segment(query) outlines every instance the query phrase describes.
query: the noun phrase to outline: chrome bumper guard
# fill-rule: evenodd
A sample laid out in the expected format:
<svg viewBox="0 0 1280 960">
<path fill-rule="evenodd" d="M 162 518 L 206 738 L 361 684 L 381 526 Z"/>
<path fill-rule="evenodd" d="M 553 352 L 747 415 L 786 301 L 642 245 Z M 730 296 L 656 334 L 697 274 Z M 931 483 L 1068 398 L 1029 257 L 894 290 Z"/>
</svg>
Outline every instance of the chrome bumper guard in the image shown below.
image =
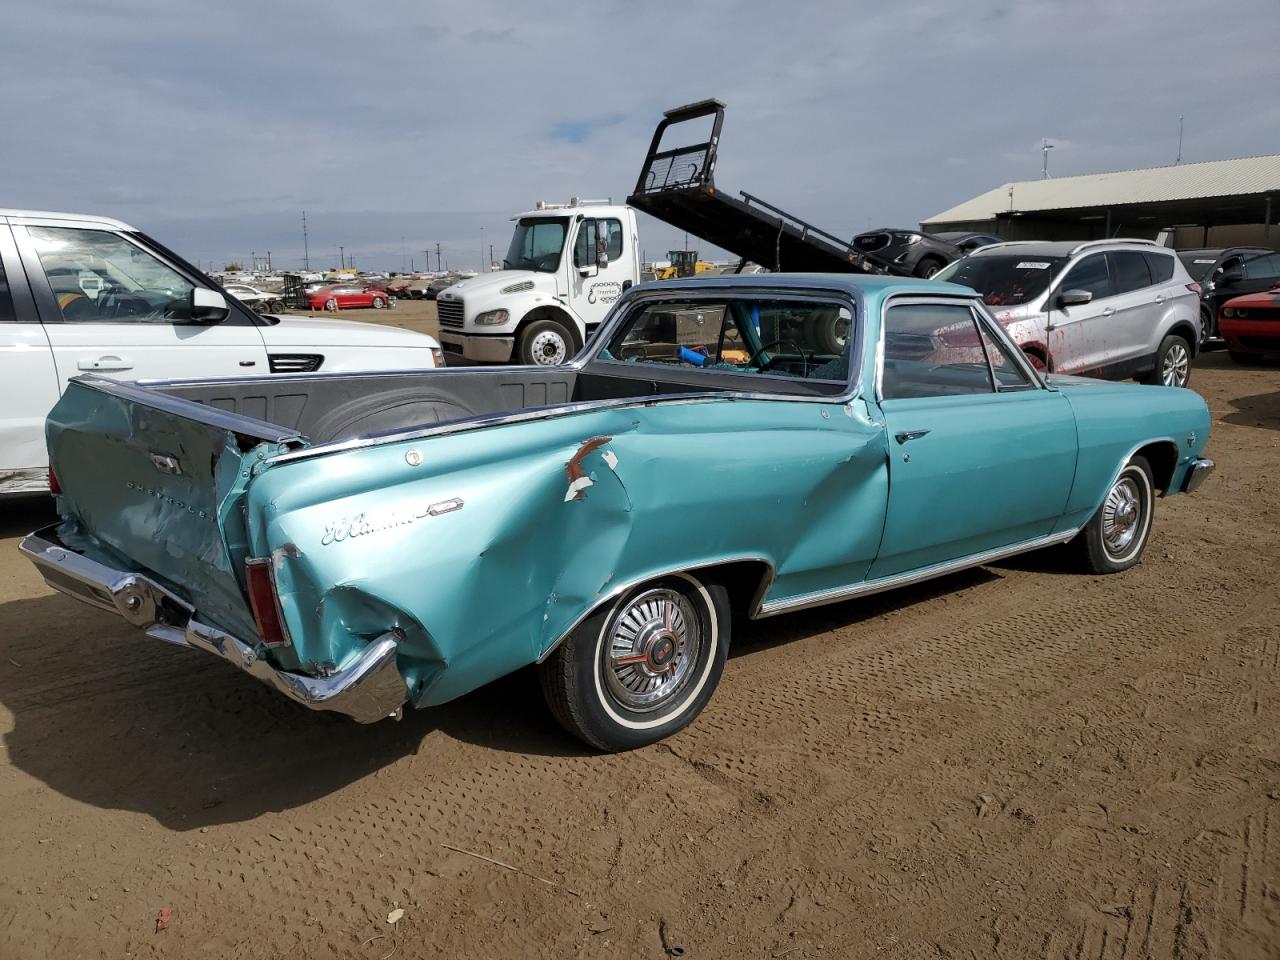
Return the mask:
<svg viewBox="0 0 1280 960">
<path fill-rule="evenodd" d="M 1214 470 L 1215 464 L 1213 460 L 1205 458 L 1198 458 L 1192 461 L 1183 483 L 1183 493 L 1193 493 Z"/>
<path fill-rule="evenodd" d="M 53 526 L 28 535 L 19 544 L 20 551 L 33 562 L 49 586 L 99 608 L 116 613 L 154 639 L 212 653 L 309 708 L 342 713 L 363 724 L 398 714 L 407 698 L 407 687 L 396 666 L 397 635 L 390 631 L 370 643 L 348 666 L 325 677 L 313 677 L 279 670 L 260 657 L 254 647 L 221 630 L 196 620 L 191 606 L 154 581 L 138 573 L 123 572 L 93 561 L 60 543 Z"/>
</svg>

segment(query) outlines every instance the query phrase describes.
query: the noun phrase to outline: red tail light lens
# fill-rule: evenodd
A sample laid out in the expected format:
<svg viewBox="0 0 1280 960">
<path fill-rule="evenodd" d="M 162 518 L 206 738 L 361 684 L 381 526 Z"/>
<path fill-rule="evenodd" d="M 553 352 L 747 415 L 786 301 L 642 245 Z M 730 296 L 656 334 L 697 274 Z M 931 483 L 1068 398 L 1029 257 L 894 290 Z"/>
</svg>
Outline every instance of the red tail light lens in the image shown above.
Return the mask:
<svg viewBox="0 0 1280 960">
<path fill-rule="evenodd" d="M 49 486 L 52 496 L 60 496 L 62 492 L 55 473 L 52 467 L 49 468 L 48 475 Z"/>
<path fill-rule="evenodd" d="M 267 647 L 287 646 L 290 641 L 280 612 L 271 560 L 260 558 L 246 560 L 246 581 L 251 609 L 260 635 Z"/>
<path fill-rule="evenodd" d="M 1187 289 L 1198 296 L 1202 294 L 1202 286 L 1197 282 L 1192 282 L 1187 284 L 1186 285 Z"/>
</svg>

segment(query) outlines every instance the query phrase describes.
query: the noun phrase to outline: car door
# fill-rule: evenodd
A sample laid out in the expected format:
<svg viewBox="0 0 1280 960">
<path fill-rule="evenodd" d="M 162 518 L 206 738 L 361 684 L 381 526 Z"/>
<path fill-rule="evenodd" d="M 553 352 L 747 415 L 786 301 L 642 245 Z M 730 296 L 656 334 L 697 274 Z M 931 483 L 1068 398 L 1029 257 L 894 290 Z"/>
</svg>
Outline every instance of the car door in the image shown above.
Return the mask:
<svg viewBox="0 0 1280 960">
<path fill-rule="evenodd" d="M 1099 252 L 1085 256 L 1071 266 L 1048 300 L 1048 337 L 1054 371 L 1076 374 L 1099 370 L 1109 362 L 1114 350 L 1111 322 L 1115 312 L 1112 280 L 1107 254 Z M 1069 291 L 1084 291 L 1092 296 L 1088 303 L 1066 305 L 1061 302 L 1061 295 Z"/>
<path fill-rule="evenodd" d="M 1148 261 L 1142 252 L 1121 250 L 1107 253 L 1109 271 L 1112 279 L 1113 295 L 1110 302 L 1113 313 L 1099 324 L 1099 329 L 1105 328 L 1108 347 L 1106 366 L 1122 364 L 1154 354 L 1160 344 L 1151 342 L 1160 329 L 1167 295 L 1154 288 Z"/>
<path fill-rule="evenodd" d="M 879 407 L 887 429 L 890 487 L 885 529 L 869 579 L 880 579 L 1034 541 L 1051 535 L 1065 508 L 1075 468 L 1077 444 L 1074 416 L 1065 397 L 1043 385 L 986 315 L 962 301 L 899 299 L 891 302 L 884 316 L 882 360 L 879 376 Z"/>
<path fill-rule="evenodd" d="M 579 222 L 573 248 L 573 264 L 570 275 L 571 305 L 590 333 L 601 321 L 624 291 L 632 285 L 631 238 L 627 237 L 621 219 L 610 218 L 585 218 Z M 605 257 L 608 264 L 600 265 Z"/>
<path fill-rule="evenodd" d="M 220 323 L 196 323 L 185 319 L 196 280 L 130 235 L 93 225 L 25 218 L 14 226 L 14 235 L 53 354 L 60 382 L 88 372 L 125 380 L 265 374 L 268 369 L 265 345 L 251 315 L 229 299 L 230 315 Z"/>
<path fill-rule="evenodd" d="M 46 487 L 47 458 L 43 421 L 59 397 L 59 383 L 48 339 L 35 311 L 8 225 L 0 219 L 0 495 L 40 491 Z"/>
</svg>

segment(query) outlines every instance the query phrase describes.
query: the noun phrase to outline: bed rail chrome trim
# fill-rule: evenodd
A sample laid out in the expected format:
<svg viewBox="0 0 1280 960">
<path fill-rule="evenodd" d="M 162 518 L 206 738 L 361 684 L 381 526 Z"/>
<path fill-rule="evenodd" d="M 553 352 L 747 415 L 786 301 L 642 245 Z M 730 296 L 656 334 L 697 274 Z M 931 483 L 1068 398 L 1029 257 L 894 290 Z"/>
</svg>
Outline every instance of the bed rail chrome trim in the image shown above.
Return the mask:
<svg viewBox="0 0 1280 960">
<path fill-rule="evenodd" d="M 342 713 L 363 724 L 398 714 L 407 698 L 407 687 L 396 665 L 399 633 L 393 630 L 376 638 L 343 668 L 321 678 L 280 670 L 258 655 L 256 647 L 195 618 L 192 606 L 143 574 L 116 570 L 86 557 L 66 546 L 57 538 L 56 525 L 28 534 L 19 544 L 20 551 L 36 566 L 49 586 L 94 606 L 117 613 L 154 639 L 214 654 L 308 708 Z"/>
<path fill-rule="evenodd" d="M 986 551 L 916 570 L 842 587 L 766 602 L 761 605 L 759 616 L 763 617 L 800 610 L 899 588 L 972 567 L 979 566 L 1022 553 L 1068 542 L 1078 533 L 1080 528 L 1073 528 L 1007 546 Z"/>
</svg>

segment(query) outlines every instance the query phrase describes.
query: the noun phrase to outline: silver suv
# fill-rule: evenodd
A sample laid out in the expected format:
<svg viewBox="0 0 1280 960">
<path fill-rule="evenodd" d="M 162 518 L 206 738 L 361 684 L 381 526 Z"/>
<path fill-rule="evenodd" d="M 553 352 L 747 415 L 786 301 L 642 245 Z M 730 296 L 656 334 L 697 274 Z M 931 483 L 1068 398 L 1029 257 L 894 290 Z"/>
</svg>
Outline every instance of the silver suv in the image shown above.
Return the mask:
<svg viewBox="0 0 1280 960">
<path fill-rule="evenodd" d="M 1200 286 L 1192 280 L 1174 251 L 1146 240 L 1118 239 L 1086 242 L 1008 242 L 985 246 L 940 271 L 934 278 L 968 286 L 981 294 L 990 311 L 1038 368 L 1052 371 L 1117 379 L 1137 378 L 1149 383 L 1186 387 L 1190 378 L 1190 365 L 1200 346 Z"/>
</svg>

